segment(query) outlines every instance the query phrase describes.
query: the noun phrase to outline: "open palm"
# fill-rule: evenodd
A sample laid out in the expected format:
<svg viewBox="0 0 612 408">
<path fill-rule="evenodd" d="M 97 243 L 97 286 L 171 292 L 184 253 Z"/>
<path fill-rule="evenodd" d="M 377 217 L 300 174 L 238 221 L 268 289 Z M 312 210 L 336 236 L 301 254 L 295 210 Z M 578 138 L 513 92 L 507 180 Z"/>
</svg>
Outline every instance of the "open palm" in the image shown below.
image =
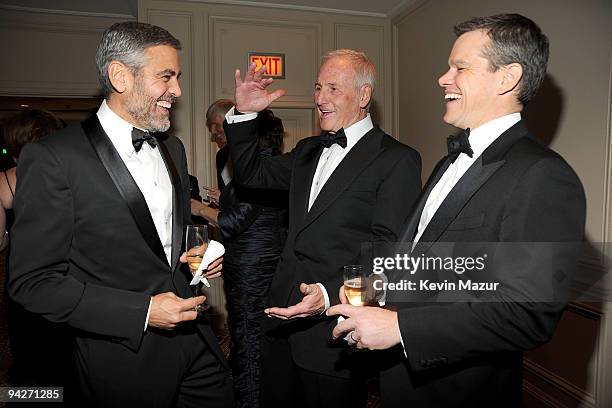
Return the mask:
<svg viewBox="0 0 612 408">
<path fill-rule="evenodd" d="M 256 71 L 256 64 L 252 63 L 249 67 L 244 79 L 242 81 L 240 70 L 236 69 L 235 76 L 236 89 L 235 93 L 236 109 L 243 113 L 259 112 L 268 107 L 271 103 L 285 94 L 284 90 L 280 89 L 270 93 L 265 89 L 273 82 L 273 78 L 264 78 L 265 70 L 265 66 Z"/>
</svg>

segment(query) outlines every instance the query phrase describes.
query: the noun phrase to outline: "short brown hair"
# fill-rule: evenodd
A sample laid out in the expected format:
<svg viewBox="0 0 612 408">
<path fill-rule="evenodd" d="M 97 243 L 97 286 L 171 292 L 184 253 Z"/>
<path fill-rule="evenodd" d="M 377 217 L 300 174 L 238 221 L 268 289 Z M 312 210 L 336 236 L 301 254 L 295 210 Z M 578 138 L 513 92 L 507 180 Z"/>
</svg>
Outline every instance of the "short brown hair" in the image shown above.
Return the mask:
<svg viewBox="0 0 612 408">
<path fill-rule="evenodd" d="M 523 70 L 523 77 L 519 85 L 518 99 L 524 107 L 536 93 L 545 77 L 549 55 L 549 41 L 538 25 L 528 18 L 518 14 L 500 14 L 486 17 L 477 17 L 458 24 L 453 28 L 457 38 L 465 33 L 482 29 L 488 36 L 491 44 L 485 48 L 483 56 L 489 61 L 489 67 L 491 71 L 495 71 L 501 67 L 513 63 L 519 63 Z"/>
<path fill-rule="evenodd" d="M 62 121 L 50 112 L 43 110 L 28 110 L 19 113 L 6 121 L 4 126 L 5 140 L 11 153 L 14 158 L 18 158 L 22 147 L 26 144 L 35 141 L 64 127 L 65 125 Z"/>
</svg>

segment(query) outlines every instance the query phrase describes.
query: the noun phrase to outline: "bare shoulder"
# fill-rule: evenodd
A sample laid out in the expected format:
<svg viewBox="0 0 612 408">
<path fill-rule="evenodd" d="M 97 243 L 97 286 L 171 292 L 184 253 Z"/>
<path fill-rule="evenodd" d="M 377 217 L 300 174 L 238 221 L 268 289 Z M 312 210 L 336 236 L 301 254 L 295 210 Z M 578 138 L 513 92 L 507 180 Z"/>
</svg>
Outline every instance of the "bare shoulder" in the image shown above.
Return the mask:
<svg viewBox="0 0 612 408">
<path fill-rule="evenodd" d="M 16 176 L 15 167 L 14 167 L 4 172 L 0 172 L 0 200 L 1 204 L 4 209 L 11 209 L 13 205 L 13 194 L 10 190 L 15 191 L 16 181 Z"/>
</svg>

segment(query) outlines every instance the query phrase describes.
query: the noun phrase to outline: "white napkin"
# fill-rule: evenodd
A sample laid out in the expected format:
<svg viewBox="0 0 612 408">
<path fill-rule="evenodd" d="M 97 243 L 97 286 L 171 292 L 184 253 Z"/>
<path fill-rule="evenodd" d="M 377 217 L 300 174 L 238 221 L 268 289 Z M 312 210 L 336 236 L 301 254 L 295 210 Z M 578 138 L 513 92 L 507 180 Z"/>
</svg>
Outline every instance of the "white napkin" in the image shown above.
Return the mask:
<svg viewBox="0 0 612 408">
<path fill-rule="evenodd" d="M 349 331 L 343 338 L 345 341 L 349 342 L 349 340 L 350 336 L 353 331 Z M 345 320 L 344 316 L 340 315 L 337 319 L 337 324 L 343 322 Z"/>
<path fill-rule="evenodd" d="M 223 245 L 219 242 L 214 240 L 210 240 L 207 247 L 200 265 L 196 271 L 190 285 L 195 285 L 201 282 L 207 287 L 210 287 L 210 283 L 209 283 L 207 278 L 203 276 L 203 271 L 208 268 L 209 264 L 221 256 L 225 254 L 225 249 Z"/>
</svg>

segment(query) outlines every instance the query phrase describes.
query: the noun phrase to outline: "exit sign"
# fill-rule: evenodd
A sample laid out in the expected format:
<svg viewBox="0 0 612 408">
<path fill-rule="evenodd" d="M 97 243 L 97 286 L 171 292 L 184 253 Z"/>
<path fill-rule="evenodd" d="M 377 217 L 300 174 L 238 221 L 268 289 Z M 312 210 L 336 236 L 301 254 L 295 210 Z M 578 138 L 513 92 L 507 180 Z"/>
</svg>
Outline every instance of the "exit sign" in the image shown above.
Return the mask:
<svg viewBox="0 0 612 408">
<path fill-rule="evenodd" d="M 249 65 L 254 62 L 256 65 L 256 69 L 259 70 L 262 66 L 266 66 L 266 77 L 276 78 L 281 79 L 285 79 L 285 55 L 277 53 L 268 53 L 250 52 L 249 55 Z"/>
</svg>

